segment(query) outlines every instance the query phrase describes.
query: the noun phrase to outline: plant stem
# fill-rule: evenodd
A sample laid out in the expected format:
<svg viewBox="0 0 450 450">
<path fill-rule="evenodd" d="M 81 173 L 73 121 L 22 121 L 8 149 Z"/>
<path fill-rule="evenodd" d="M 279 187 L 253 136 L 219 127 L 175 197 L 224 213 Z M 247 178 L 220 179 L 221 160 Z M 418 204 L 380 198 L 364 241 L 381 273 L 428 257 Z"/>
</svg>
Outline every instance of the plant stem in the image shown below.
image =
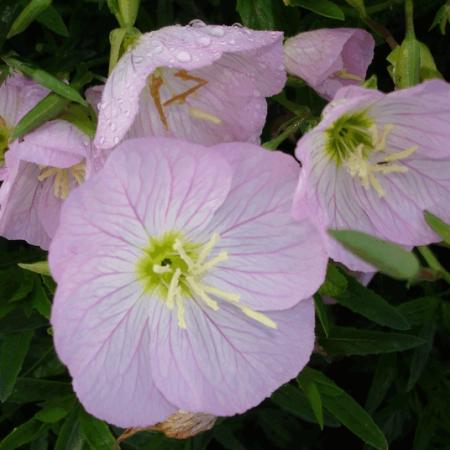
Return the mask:
<svg viewBox="0 0 450 450">
<path fill-rule="evenodd" d="M 293 122 L 286 127 L 279 135 L 263 144 L 263 147 L 269 150 L 276 150 L 283 141 L 300 129 L 303 123 L 304 123 L 305 117 L 301 118 L 295 118 Z"/>
<path fill-rule="evenodd" d="M 405 8 L 406 30 L 406 37 L 415 38 L 414 21 L 414 7 L 413 0 L 405 0 Z"/>
<path fill-rule="evenodd" d="M 429 267 L 439 273 L 446 282 L 450 284 L 450 275 L 440 263 L 431 250 L 426 246 L 419 246 L 418 249 L 419 252 L 425 260 Z"/>
<path fill-rule="evenodd" d="M 385 26 L 378 22 L 374 20 L 368 15 L 361 18 L 371 29 L 382 37 L 383 37 L 386 42 L 392 50 L 399 46 L 397 42 L 390 32 Z"/>
</svg>

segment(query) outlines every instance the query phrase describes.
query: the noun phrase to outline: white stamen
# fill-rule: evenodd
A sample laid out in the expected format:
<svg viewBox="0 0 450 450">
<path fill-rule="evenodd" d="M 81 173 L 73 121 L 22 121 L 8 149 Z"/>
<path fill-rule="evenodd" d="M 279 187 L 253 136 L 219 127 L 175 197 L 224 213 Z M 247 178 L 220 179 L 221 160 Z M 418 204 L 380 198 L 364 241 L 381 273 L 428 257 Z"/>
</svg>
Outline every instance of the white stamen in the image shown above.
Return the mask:
<svg viewBox="0 0 450 450">
<path fill-rule="evenodd" d="M 217 265 L 221 262 L 228 260 L 228 253 L 222 250 L 219 254 L 205 263 L 199 266 L 196 266 L 193 271 L 196 275 L 200 275 L 203 274 L 211 269 Z"/>
<path fill-rule="evenodd" d="M 273 329 L 277 329 L 277 324 L 272 320 L 268 317 L 262 313 L 245 306 L 239 306 L 239 307 L 244 314 L 262 324 L 268 327 Z"/>
<path fill-rule="evenodd" d="M 192 270 L 195 264 L 185 251 L 181 242 L 178 238 L 173 245 L 173 249 L 178 252 L 180 256 L 187 265 L 190 270 Z"/>
<path fill-rule="evenodd" d="M 187 329 L 185 318 L 185 312 L 184 303 L 181 294 L 180 288 L 178 287 L 175 293 L 175 297 L 177 309 L 177 314 L 178 326 L 183 329 Z"/>
<path fill-rule="evenodd" d="M 193 291 L 196 294 L 204 301 L 207 306 L 214 310 L 218 310 L 219 306 L 217 302 L 209 297 L 203 288 L 203 286 L 197 283 L 193 278 L 188 276 L 186 280 L 189 286 Z"/>
<path fill-rule="evenodd" d="M 220 238 L 220 236 L 218 233 L 214 233 L 206 244 L 204 244 L 198 256 L 197 260 L 197 264 L 202 264 L 204 260 L 208 257 L 215 245 L 219 242 Z"/>
<path fill-rule="evenodd" d="M 174 299 L 179 288 L 179 279 L 181 275 L 181 271 L 180 269 L 176 269 L 174 274 L 171 279 L 168 291 L 167 298 L 167 305 L 169 309 L 173 309 L 174 305 Z"/>
<path fill-rule="evenodd" d="M 202 286 L 205 292 L 216 296 L 230 302 L 235 303 L 239 302 L 240 298 L 239 294 L 235 294 L 229 293 L 209 285 L 203 284 Z"/>
</svg>

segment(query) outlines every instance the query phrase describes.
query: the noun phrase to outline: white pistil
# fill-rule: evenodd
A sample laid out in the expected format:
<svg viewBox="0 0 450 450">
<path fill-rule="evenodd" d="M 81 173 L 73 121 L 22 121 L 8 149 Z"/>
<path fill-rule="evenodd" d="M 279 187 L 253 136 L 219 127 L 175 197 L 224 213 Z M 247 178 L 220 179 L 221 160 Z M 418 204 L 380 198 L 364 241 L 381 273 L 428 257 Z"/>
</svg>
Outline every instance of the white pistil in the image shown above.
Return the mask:
<svg viewBox="0 0 450 450">
<path fill-rule="evenodd" d="M 408 168 L 395 162 L 408 158 L 417 151 L 418 146 L 412 146 L 402 151 L 391 153 L 378 161 L 372 162 L 368 159 L 371 153 L 382 153 L 386 152 L 386 143 L 388 135 L 395 127 L 391 124 L 386 124 L 380 137 L 378 129 L 374 124 L 369 130 L 372 140 L 372 147 L 367 148 L 363 144 L 359 144 L 353 151 L 349 152 L 350 156 L 344 161 L 344 165 L 353 177 L 358 176 L 364 188 L 367 189 L 373 188 L 377 193 L 380 198 L 385 197 L 385 192 L 376 174 L 381 174 L 385 175 L 395 173 L 404 173 L 408 172 Z"/>
<path fill-rule="evenodd" d="M 190 116 L 196 119 L 208 121 L 216 125 L 222 124 L 222 120 L 218 117 L 212 114 L 206 112 L 197 108 L 191 107 L 188 110 Z"/>
</svg>

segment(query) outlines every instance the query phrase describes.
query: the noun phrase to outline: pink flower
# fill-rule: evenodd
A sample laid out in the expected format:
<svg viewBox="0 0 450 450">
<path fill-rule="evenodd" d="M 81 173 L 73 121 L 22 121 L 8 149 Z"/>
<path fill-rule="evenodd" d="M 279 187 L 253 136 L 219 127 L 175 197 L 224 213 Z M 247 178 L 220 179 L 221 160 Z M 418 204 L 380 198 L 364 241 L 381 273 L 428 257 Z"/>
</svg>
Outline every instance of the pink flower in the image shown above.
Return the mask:
<svg viewBox="0 0 450 450">
<path fill-rule="evenodd" d="M 287 40 L 284 45 L 285 59 L 285 65 L 288 72 L 301 78 L 322 96 L 327 99 L 332 99 L 340 87 L 361 84 L 365 78 L 367 69 L 373 57 L 375 43 L 372 35 L 362 29 L 342 28 L 322 29 L 301 33 Z"/>
<path fill-rule="evenodd" d="M 235 26 L 209 26 L 196 22 L 190 26 L 171 26 L 141 36 L 134 48 L 123 56 L 108 78 L 100 107 L 98 127 L 95 143 L 98 148 L 110 148 L 119 143 L 127 133 L 132 137 L 153 136 L 172 136 L 207 145 L 232 141 L 248 141 L 257 142 L 265 121 L 267 107 L 265 97 L 273 95 L 281 90 L 285 82 L 282 47 L 282 32 L 255 31 Z"/>
<path fill-rule="evenodd" d="M 259 403 L 280 385 L 295 377 L 309 359 L 314 342 L 314 310 L 310 297 L 324 280 L 327 259 L 318 233 L 309 221 L 295 222 L 290 215 L 292 195 L 300 169 L 292 157 L 279 153 L 270 153 L 252 144 L 230 143 L 208 148 L 183 141 L 164 138 L 145 138 L 125 141 L 110 156 L 103 170 L 72 192 L 63 206 L 60 225 L 50 248 L 49 263 L 58 285 L 51 318 L 58 355 L 69 369 L 77 395 L 86 409 L 96 416 L 121 427 L 141 427 L 157 423 L 179 410 L 224 416 L 242 412 Z"/>
<path fill-rule="evenodd" d="M 10 239 L 22 239 L 32 244 L 47 249 L 59 222 L 59 216 L 61 205 L 71 190 L 84 180 L 86 173 L 86 159 L 89 153 L 90 141 L 83 133 L 69 123 L 61 120 L 56 120 L 45 124 L 41 127 L 27 135 L 19 142 L 14 142 L 6 155 L 6 177 L 0 189 L 0 235 Z"/>
<path fill-rule="evenodd" d="M 322 122 L 299 141 L 296 152 L 303 166 L 295 197 L 293 210 L 296 217 L 310 216 L 322 229 L 352 229 L 362 231 L 407 246 L 426 245 L 440 240 L 424 221 L 423 213 L 426 209 L 450 223 L 450 128 L 450 85 L 442 81 L 430 81 L 415 87 L 387 94 L 357 87 L 344 88 L 339 91 L 334 100 L 325 110 Z M 330 257 L 356 271 L 373 271 L 373 268 L 348 252 L 331 238 L 326 237 Z"/>
</svg>

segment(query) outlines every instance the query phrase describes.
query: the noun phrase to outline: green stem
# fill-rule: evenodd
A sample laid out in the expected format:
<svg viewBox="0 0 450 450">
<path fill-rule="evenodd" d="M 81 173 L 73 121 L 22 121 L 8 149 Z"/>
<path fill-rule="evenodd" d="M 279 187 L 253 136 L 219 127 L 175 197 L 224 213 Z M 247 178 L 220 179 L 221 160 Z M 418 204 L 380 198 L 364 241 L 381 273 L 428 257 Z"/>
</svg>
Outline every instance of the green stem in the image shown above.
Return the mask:
<svg viewBox="0 0 450 450">
<path fill-rule="evenodd" d="M 300 129 L 304 122 L 305 117 L 301 118 L 295 118 L 293 122 L 284 129 L 279 135 L 263 144 L 263 147 L 269 150 L 276 150 L 283 141 L 296 132 Z"/>
<path fill-rule="evenodd" d="M 406 30 L 406 37 L 415 38 L 414 21 L 414 7 L 413 0 L 405 0 L 405 8 Z"/>
<path fill-rule="evenodd" d="M 397 42 L 390 32 L 385 26 L 371 18 L 368 14 L 367 16 L 361 18 L 368 27 L 372 29 L 372 30 L 383 38 L 392 50 L 398 46 Z"/>
<path fill-rule="evenodd" d="M 430 268 L 441 274 L 442 278 L 448 283 L 450 284 L 450 275 L 440 263 L 431 250 L 426 246 L 419 246 L 418 248 L 419 252 L 422 256 Z"/>
</svg>

